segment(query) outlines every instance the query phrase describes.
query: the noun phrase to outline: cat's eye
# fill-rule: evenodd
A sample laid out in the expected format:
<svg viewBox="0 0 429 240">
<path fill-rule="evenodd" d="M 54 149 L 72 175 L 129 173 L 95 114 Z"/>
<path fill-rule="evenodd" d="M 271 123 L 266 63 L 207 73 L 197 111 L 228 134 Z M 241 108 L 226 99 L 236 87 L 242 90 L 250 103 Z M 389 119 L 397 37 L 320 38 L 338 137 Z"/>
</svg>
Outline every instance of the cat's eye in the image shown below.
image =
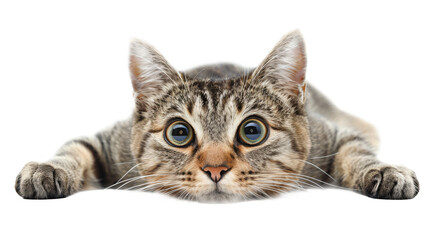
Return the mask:
<svg viewBox="0 0 429 240">
<path fill-rule="evenodd" d="M 242 122 L 238 130 L 238 139 L 242 144 L 250 146 L 254 146 L 260 144 L 264 141 L 265 141 L 268 135 L 268 130 L 265 123 L 261 120 L 259 118 L 253 117 Z"/>
<path fill-rule="evenodd" d="M 166 142 L 175 147 L 187 147 L 192 141 L 194 137 L 194 135 L 192 127 L 186 122 L 182 120 L 177 120 L 170 123 L 170 124 L 165 131 L 164 136 Z"/>
</svg>

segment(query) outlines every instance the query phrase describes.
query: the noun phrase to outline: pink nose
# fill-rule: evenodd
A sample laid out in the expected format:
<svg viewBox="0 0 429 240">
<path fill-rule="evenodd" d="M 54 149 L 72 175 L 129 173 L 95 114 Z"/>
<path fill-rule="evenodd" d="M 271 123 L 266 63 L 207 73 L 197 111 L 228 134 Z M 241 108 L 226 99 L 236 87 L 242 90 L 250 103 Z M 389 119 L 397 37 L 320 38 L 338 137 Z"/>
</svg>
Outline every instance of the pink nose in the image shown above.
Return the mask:
<svg viewBox="0 0 429 240">
<path fill-rule="evenodd" d="M 203 168 L 203 172 L 204 170 L 208 175 L 209 173 L 211 178 L 214 182 L 218 182 L 229 169 L 225 166 L 219 166 L 215 167 L 211 166 L 207 166 Z"/>
</svg>

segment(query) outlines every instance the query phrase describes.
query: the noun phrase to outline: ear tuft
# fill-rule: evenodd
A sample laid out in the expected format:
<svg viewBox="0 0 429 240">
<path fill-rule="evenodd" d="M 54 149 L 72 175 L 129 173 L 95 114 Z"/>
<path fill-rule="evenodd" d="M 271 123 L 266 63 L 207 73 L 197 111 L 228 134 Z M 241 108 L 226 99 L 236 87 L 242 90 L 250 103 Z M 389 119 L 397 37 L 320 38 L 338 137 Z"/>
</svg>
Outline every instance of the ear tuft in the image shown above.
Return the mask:
<svg viewBox="0 0 429 240">
<path fill-rule="evenodd" d="M 305 45 L 301 34 L 297 29 L 284 36 L 276 45 L 271 52 L 254 72 L 253 77 L 256 82 L 262 84 L 273 84 L 276 89 L 287 91 L 290 94 L 298 95 L 304 102 L 306 85 L 305 81 L 306 63 Z"/>
</svg>

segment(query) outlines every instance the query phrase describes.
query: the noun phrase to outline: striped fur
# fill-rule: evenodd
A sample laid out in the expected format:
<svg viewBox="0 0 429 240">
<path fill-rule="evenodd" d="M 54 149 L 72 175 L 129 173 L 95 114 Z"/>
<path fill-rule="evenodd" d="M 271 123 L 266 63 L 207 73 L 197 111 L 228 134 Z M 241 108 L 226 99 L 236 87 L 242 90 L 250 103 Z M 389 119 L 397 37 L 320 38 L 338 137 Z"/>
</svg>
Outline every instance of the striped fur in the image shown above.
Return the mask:
<svg viewBox="0 0 429 240">
<path fill-rule="evenodd" d="M 130 69 L 135 95 L 136 107 L 132 118 L 118 123 L 92 137 L 73 140 L 65 144 L 50 161 L 43 163 L 29 162 L 16 178 L 16 192 L 23 197 L 40 199 L 65 197 L 80 190 L 101 187 L 155 191 L 163 192 L 177 197 L 202 201 L 238 200 L 269 197 L 292 190 L 323 185 L 335 185 L 356 190 L 371 197 L 395 199 L 414 198 L 419 188 L 415 173 L 406 168 L 394 166 L 378 161 L 375 151 L 378 145 L 377 134 L 371 125 L 338 109 L 319 92 L 305 81 L 306 58 L 303 40 L 299 32 L 292 32 L 284 37 L 262 63 L 256 69 L 246 69 L 230 64 L 208 65 L 184 72 L 178 72 L 152 47 L 140 41 L 134 41 L 131 46 Z M 269 136 L 261 145 L 251 147 L 242 144 L 237 139 L 237 129 L 244 120 L 254 115 L 268 123 Z M 173 119 L 183 119 L 193 128 L 195 139 L 190 145 L 182 148 L 174 147 L 166 142 L 163 133 Z M 207 166 L 222 166 L 226 171 L 220 181 L 214 183 L 203 169 Z"/>
</svg>

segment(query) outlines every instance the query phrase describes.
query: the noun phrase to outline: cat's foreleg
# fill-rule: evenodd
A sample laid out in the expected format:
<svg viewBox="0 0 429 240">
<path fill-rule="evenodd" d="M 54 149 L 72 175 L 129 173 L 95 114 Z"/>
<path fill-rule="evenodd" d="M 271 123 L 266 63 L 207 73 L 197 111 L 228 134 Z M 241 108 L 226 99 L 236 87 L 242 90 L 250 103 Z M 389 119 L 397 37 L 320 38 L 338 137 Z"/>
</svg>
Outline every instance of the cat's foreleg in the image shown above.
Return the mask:
<svg viewBox="0 0 429 240">
<path fill-rule="evenodd" d="M 104 178 L 106 173 L 104 164 L 105 162 L 103 151 L 103 146 L 100 139 L 96 138 L 84 138 L 71 141 L 62 146 L 54 157 L 50 160 L 44 163 L 30 162 L 26 164 L 16 178 L 15 188 L 17 193 L 24 198 L 36 199 L 59 198 L 68 196 L 84 188 L 88 188 L 97 184 L 97 180 Z"/>
<path fill-rule="evenodd" d="M 336 144 L 336 154 L 332 166 L 332 174 L 342 186 L 356 190 L 370 197 L 388 199 L 409 199 L 415 197 L 419 190 L 419 184 L 414 172 L 406 167 L 390 165 L 379 161 L 376 156 L 374 148 L 362 137 L 358 134 L 351 132 L 346 131 L 338 133 Z"/>
</svg>

